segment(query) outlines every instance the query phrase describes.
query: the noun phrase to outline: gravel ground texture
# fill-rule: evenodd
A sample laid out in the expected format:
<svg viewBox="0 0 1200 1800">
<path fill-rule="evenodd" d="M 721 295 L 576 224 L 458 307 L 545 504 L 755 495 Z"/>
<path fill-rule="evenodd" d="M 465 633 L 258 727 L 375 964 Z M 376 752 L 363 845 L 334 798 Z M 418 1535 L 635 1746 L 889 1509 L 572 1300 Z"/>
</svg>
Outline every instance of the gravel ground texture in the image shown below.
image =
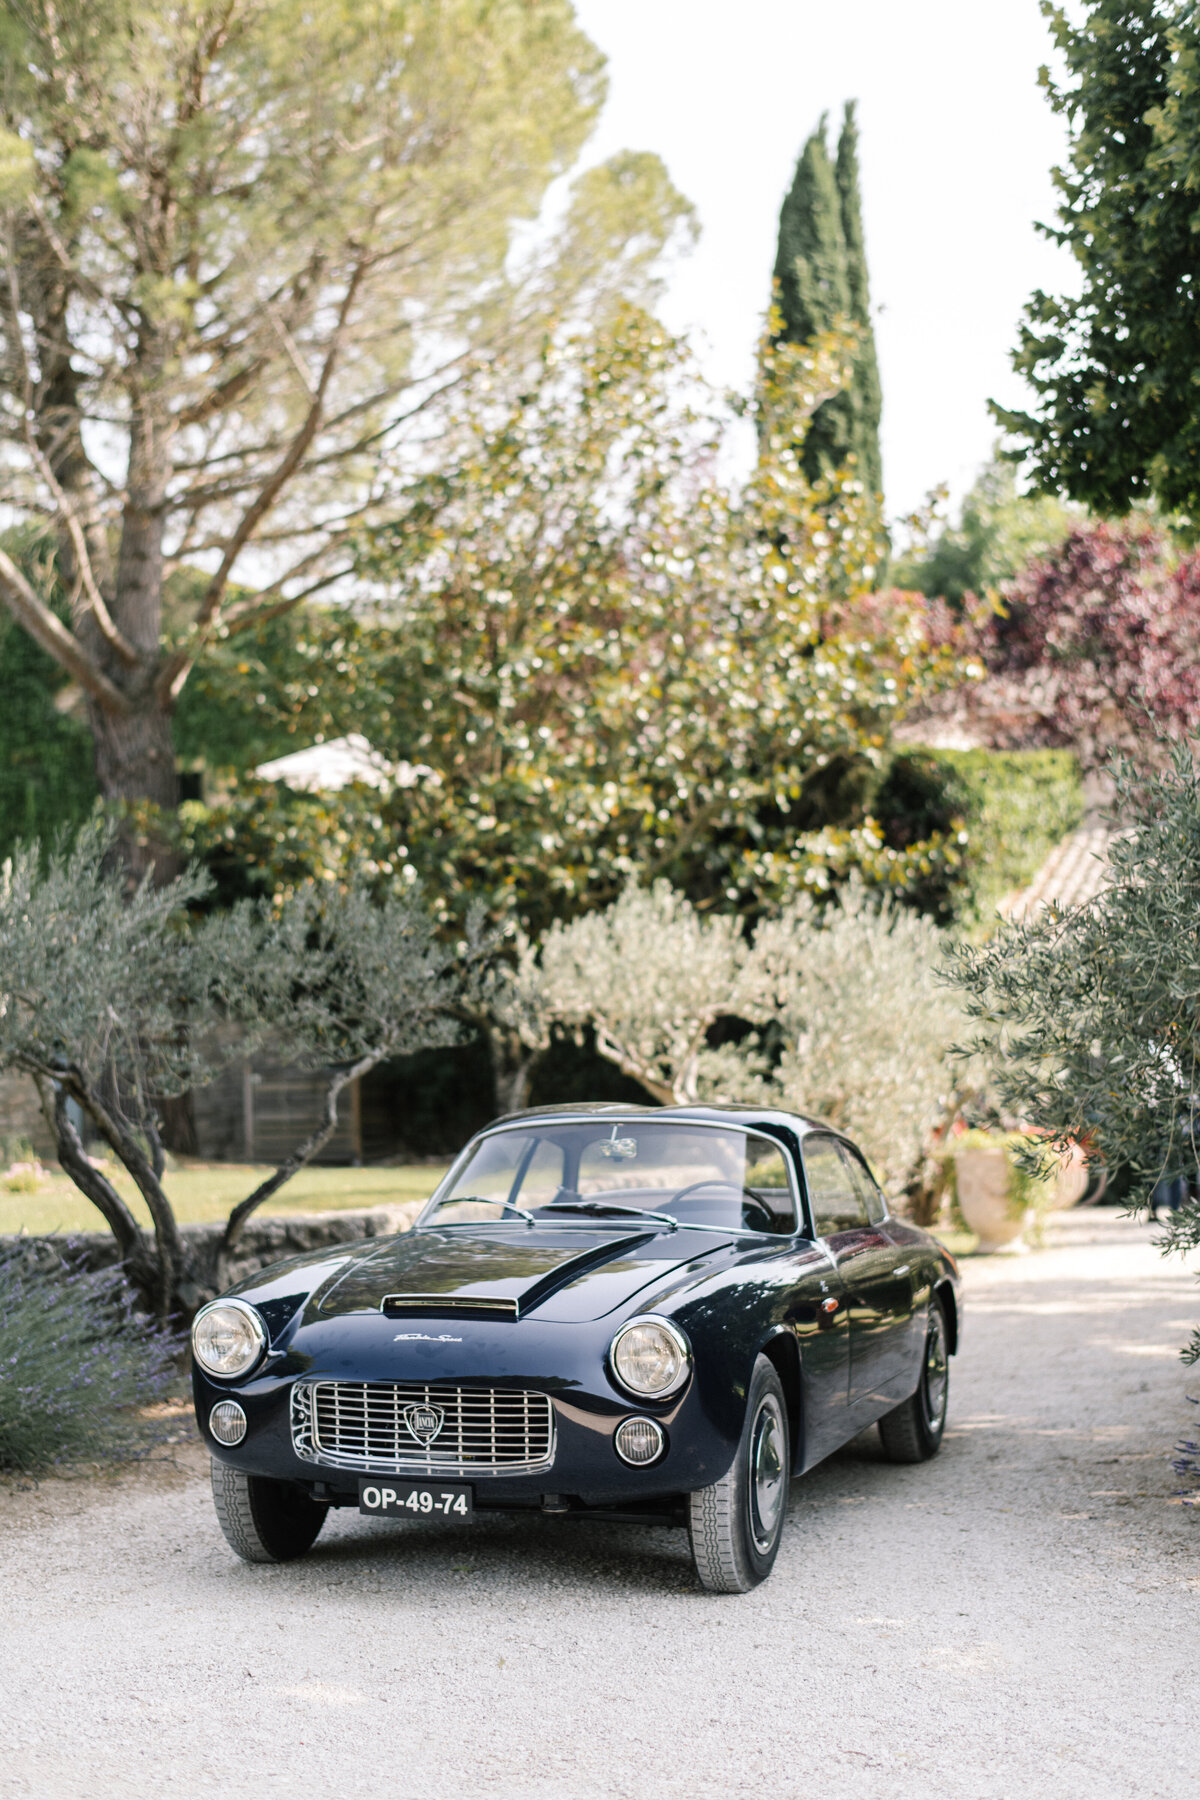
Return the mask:
<svg viewBox="0 0 1200 1800">
<path fill-rule="evenodd" d="M 1200 1514 L 1174 1501 L 1169 1447 L 1195 1417 L 1184 1396 L 1200 1384 L 1176 1359 L 1198 1309 L 1195 1276 L 1156 1255 L 1149 1231 L 1100 1210 L 1058 1218 L 1043 1253 L 969 1261 L 965 1345 L 953 1368 L 950 1427 L 941 1456 L 923 1467 L 889 1467 L 870 1432 L 794 1486 L 788 1532 L 772 1579 L 747 1596 L 710 1597 L 697 1590 L 682 1533 L 541 1519 L 408 1527 L 337 1514 L 304 1562 L 266 1569 L 241 1566 L 217 1532 L 198 1445 L 169 1464 L 97 1480 L 56 1480 L 0 1492 L 0 1794 L 93 1800 L 282 1800 L 313 1793 L 383 1800 L 795 1800 L 828 1790 L 859 1800 L 1007 1800 L 1048 1783 L 1057 1800 L 1181 1800 L 1196 1793 L 1195 1693 L 1200 1628 Z"/>
</svg>

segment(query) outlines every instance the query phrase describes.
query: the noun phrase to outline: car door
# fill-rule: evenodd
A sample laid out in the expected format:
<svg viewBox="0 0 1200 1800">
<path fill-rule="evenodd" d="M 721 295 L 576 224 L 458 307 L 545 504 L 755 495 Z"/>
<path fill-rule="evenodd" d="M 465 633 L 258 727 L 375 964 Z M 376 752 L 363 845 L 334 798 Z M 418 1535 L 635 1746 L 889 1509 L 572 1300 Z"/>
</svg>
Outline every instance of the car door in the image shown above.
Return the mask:
<svg viewBox="0 0 1200 1800">
<path fill-rule="evenodd" d="M 829 1134 L 812 1133 L 803 1140 L 802 1154 L 815 1228 L 845 1286 L 850 1338 L 849 1423 L 856 1430 L 878 1417 L 904 1395 L 893 1393 L 905 1346 L 895 1334 L 905 1329 L 911 1314 L 911 1288 L 905 1275 L 896 1274 L 903 1256 L 882 1228 L 882 1220 L 871 1220 L 867 1189 L 857 1176 L 853 1155 Z M 905 1306 L 897 1307 L 898 1284 L 904 1294 Z"/>
<path fill-rule="evenodd" d="M 864 1160 L 853 1147 L 843 1142 L 838 1146 L 850 1169 L 851 1176 L 864 1199 L 870 1226 L 885 1242 L 875 1246 L 872 1282 L 873 1318 L 871 1328 L 877 1338 L 874 1387 L 880 1399 L 898 1402 L 912 1394 L 919 1376 L 919 1362 L 923 1341 L 923 1321 L 915 1306 L 917 1285 L 914 1252 L 891 1230 L 886 1200 Z"/>
<path fill-rule="evenodd" d="M 795 1335 L 799 1349 L 803 1390 L 802 1427 L 794 1464 L 796 1474 L 812 1466 L 845 1441 L 849 1377 L 849 1318 L 844 1285 L 822 1247 L 817 1244 L 804 1218 L 798 1172 L 778 1140 L 753 1135 L 747 1139 L 746 1187 L 764 1201 L 774 1214 L 774 1229 L 788 1232 L 790 1241 L 767 1254 L 773 1280 L 780 1285 L 782 1305 L 777 1316 Z"/>
</svg>

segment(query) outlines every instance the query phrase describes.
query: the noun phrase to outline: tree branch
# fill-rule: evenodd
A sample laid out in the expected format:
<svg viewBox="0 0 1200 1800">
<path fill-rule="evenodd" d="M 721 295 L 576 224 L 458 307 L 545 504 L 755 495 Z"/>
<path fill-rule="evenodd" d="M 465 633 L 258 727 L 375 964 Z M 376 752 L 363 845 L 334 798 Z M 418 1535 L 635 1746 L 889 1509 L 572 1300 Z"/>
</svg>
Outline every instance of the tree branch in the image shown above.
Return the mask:
<svg viewBox="0 0 1200 1800">
<path fill-rule="evenodd" d="M 267 358 L 260 356 L 230 375 L 221 383 L 192 405 L 183 409 L 175 418 L 174 423 L 179 428 L 193 427 L 205 423 L 238 400 L 267 364 Z"/>
<path fill-rule="evenodd" d="M 58 480 L 51 458 L 39 443 L 33 425 L 35 410 L 34 383 L 20 318 L 21 296 L 16 257 L 9 249 L 7 286 L 12 340 L 19 353 L 23 391 L 22 425 L 26 446 L 54 499 L 59 517 L 65 526 L 74 550 L 78 577 L 101 636 L 130 668 L 138 663 L 138 654 L 119 630 L 111 616 L 96 581 L 89 548 L 73 502 Z"/>
<path fill-rule="evenodd" d="M 74 1096 L 90 1117 L 135 1182 L 147 1205 L 154 1225 L 158 1265 L 158 1308 L 164 1318 L 169 1315 L 178 1275 L 184 1263 L 184 1247 L 174 1213 L 150 1162 L 133 1135 L 102 1103 L 76 1067 L 64 1075 L 64 1084 L 74 1090 Z"/>
<path fill-rule="evenodd" d="M 277 498 L 303 461 L 318 431 L 324 412 L 325 399 L 339 356 L 345 331 L 368 266 L 364 256 L 356 263 L 350 276 L 330 339 L 323 366 L 304 420 L 280 463 L 264 483 L 254 501 L 247 507 L 233 532 L 220 564 L 207 589 L 197 619 L 197 626 L 201 634 L 217 615 L 233 566 L 261 520 L 273 506 Z"/>
<path fill-rule="evenodd" d="M 672 1105 L 677 1103 L 674 1088 L 648 1069 L 639 1059 L 635 1057 L 616 1039 L 600 1021 L 594 1021 L 595 1045 L 598 1052 L 607 1060 L 613 1063 L 625 1074 L 636 1080 L 652 1094 L 661 1104 Z"/>
<path fill-rule="evenodd" d="M 64 1085 L 40 1071 L 33 1074 L 43 1114 L 54 1136 L 61 1166 L 77 1188 L 97 1207 L 113 1234 L 123 1261 L 149 1266 L 146 1242 L 135 1218 L 118 1192 L 101 1172 L 90 1163 L 68 1111 L 68 1095 Z"/>
<path fill-rule="evenodd" d="M 127 715 L 132 709 L 130 700 L 97 666 L 49 607 L 43 602 L 8 554 L 0 549 L 0 588 L 13 615 L 35 641 L 101 705 L 111 712 Z"/>
<path fill-rule="evenodd" d="M 222 1262 L 237 1244 L 251 1214 L 276 1192 L 316 1155 L 331 1138 L 336 1128 L 338 1099 L 343 1088 L 367 1073 L 389 1054 L 389 1046 L 370 1053 L 349 1067 L 335 1073 L 326 1092 L 324 1118 L 307 1140 L 277 1167 L 273 1174 L 233 1208 L 229 1215 L 218 1252 L 218 1277 Z"/>
<path fill-rule="evenodd" d="M 260 604 L 262 597 L 277 592 L 283 583 L 275 583 L 256 597 L 255 604 L 237 608 L 228 616 L 224 629 L 228 637 L 233 637 L 292 611 L 313 595 L 353 572 L 353 564 L 318 578 L 296 594 L 266 605 Z M 201 645 L 196 645 L 194 652 L 181 651 L 171 658 L 156 683 L 156 691 L 160 699 L 177 700 L 195 663 Z"/>
</svg>

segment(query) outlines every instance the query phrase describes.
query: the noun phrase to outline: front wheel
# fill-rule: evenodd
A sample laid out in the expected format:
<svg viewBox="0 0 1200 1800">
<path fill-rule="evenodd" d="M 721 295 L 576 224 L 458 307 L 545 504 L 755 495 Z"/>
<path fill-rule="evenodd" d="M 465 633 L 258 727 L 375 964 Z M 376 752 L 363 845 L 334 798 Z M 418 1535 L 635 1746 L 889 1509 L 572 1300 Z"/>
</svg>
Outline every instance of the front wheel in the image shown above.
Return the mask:
<svg viewBox="0 0 1200 1800">
<path fill-rule="evenodd" d="M 212 1490 L 217 1518 L 225 1538 L 237 1555 L 248 1563 L 275 1563 L 293 1560 L 307 1552 L 316 1539 L 327 1517 L 329 1506 L 313 1501 L 303 1490 L 291 1483 L 247 1474 L 213 1459 L 211 1465 Z"/>
<path fill-rule="evenodd" d="M 920 1380 L 914 1395 L 879 1421 L 879 1431 L 886 1457 L 894 1463 L 915 1463 L 927 1460 L 937 1453 L 943 1438 L 947 1413 L 949 1378 L 948 1350 L 949 1336 L 942 1303 L 935 1298 L 930 1307 Z"/>
<path fill-rule="evenodd" d="M 749 1389 L 745 1425 L 732 1465 L 724 1479 L 689 1495 L 689 1537 L 695 1570 L 704 1588 L 715 1593 L 743 1593 L 758 1584 L 770 1573 L 778 1552 L 786 1512 L 790 1470 L 790 1446 L 786 1402 L 779 1376 L 770 1360 L 761 1354 L 756 1360 Z"/>
</svg>

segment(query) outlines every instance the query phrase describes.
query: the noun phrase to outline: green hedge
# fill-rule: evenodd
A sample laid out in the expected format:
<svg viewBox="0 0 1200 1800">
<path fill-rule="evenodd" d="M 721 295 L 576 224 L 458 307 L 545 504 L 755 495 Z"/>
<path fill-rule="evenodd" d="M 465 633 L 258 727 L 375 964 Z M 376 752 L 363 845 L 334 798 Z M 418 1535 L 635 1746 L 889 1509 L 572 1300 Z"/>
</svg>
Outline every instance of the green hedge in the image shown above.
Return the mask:
<svg viewBox="0 0 1200 1800">
<path fill-rule="evenodd" d="M 1002 896 L 1029 884 L 1051 848 L 1079 824 L 1083 811 L 1082 785 L 1077 760 L 1072 752 L 1060 750 L 1004 751 L 915 750 L 899 754 L 892 761 L 871 804 L 891 844 L 917 843 L 937 832 L 960 830 L 967 836 L 960 868 L 948 871 L 943 891 L 920 896 L 921 909 L 974 926 L 989 923 Z"/>
<path fill-rule="evenodd" d="M 91 734 L 85 721 L 75 710 L 65 715 L 58 712 L 53 702 L 67 683 L 58 666 L 0 609 L 0 681 L 5 701 L 0 711 L 0 859 L 9 854 L 18 842 L 52 837 L 61 830 L 75 828 L 90 814 L 96 795 Z"/>
</svg>

